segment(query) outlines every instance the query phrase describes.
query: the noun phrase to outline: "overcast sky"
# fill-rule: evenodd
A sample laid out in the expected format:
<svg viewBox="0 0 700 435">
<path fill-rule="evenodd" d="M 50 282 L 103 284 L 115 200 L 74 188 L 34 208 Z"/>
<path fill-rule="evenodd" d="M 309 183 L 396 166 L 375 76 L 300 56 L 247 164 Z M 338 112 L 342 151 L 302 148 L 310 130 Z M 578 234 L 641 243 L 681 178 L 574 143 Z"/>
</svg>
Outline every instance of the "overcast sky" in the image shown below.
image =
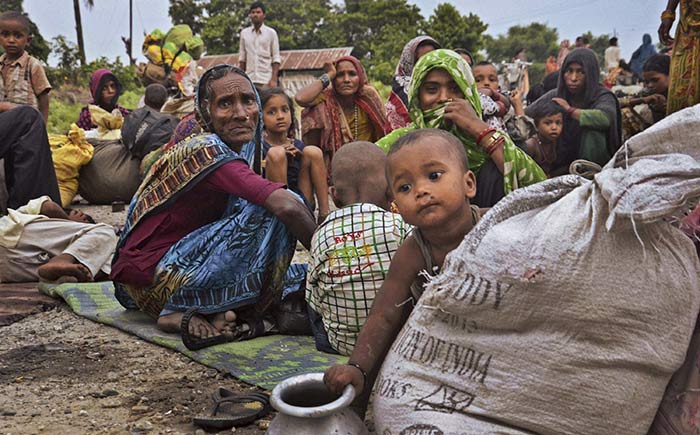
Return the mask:
<svg viewBox="0 0 700 435">
<path fill-rule="evenodd" d="M 590 29 L 594 35 L 617 32 L 623 57 L 629 60 L 632 53 L 641 43 L 643 33 L 650 33 L 655 43 L 658 41 L 657 30 L 660 21 L 659 17 L 666 4 L 666 0 L 483 0 L 450 0 L 462 14 L 475 13 L 489 25 L 487 33 L 494 35 L 505 33 L 510 26 L 538 21 L 558 29 L 560 38 L 572 39 Z M 121 37 L 129 34 L 129 21 L 128 0 L 95 0 L 95 7 L 89 10 L 81 3 L 86 53 L 88 60 L 103 56 L 113 59 L 119 56 L 125 61 L 126 53 Z M 42 35 L 49 40 L 60 34 L 66 35 L 70 41 L 77 41 L 71 0 L 24 0 L 24 9 L 38 25 Z M 149 32 L 155 28 L 166 30 L 172 25 L 168 16 L 169 0 L 134 0 L 134 56 L 140 61 L 146 61 L 140 52 L 144 31 Z M 408 2 L 419 5 L 425 18 L 430 16 L 436 6 L 445 0 L 420 0 Z M 238 51 L 236 46 L 231 51 Z"/>
</svg>

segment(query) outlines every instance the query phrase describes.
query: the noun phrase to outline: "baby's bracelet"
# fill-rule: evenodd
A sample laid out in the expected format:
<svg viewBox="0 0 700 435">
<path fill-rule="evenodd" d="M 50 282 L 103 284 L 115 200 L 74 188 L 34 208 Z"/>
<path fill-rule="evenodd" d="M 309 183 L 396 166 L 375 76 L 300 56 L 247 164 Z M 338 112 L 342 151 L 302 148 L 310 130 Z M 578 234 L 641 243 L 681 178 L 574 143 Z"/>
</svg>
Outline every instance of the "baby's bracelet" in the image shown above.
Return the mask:
<svg viewBox="0 0 700 435">
<path fill-rule="evenodd" d="M 676 17 L 675 11 L 669 10 L 664 10 L 661 14 L 661 18 L 662 22 L 664 20 L 670 19 L 668 20 L 674 21 Z"/>
<path fill-rule="evenodd" d="M 367 374 L 363 368 L 358 364 L 353 362 L 348 362 L 346 365 L 354 367 L 358 369 L 361 373 L 363 377 L 363 385 L 366 385 L 367 383 L 367 378 L 368 378 Z"/>
</svg>

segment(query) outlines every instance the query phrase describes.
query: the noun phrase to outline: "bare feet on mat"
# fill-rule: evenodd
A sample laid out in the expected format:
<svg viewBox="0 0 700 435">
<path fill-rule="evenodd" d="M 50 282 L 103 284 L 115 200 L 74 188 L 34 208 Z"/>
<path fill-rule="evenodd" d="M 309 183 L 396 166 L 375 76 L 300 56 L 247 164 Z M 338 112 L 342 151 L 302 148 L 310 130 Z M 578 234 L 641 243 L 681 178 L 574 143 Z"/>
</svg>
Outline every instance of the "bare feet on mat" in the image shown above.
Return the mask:
<svg viewBox="0 0 700 435">
<path fill-rule="evenodd" d="M 229 334 L 233 333 L 235 326 L 236 314 L 232 311 L 228 311 L 204 316 L 200 314 L 193 316 L 189 323 L 189 334 L 196 337 L 205 338 L 216 336 L 220 334 Z M 157 327 L 166 332 L 180 332 L 181 324 L 184 313 L 178 312 L 158 317 Z"/>
<path fill-rule="evenodd" d="M 71 282 L 90 282 L 94 280 L 89 269 L 85 266 L 77 261 L 75 258 L 68 254 L 62 254 L 53 258 L 43 265 L 39 267 L 37 271 L 39 276 L 43 279 L 48 281 Z"/>
</svg>

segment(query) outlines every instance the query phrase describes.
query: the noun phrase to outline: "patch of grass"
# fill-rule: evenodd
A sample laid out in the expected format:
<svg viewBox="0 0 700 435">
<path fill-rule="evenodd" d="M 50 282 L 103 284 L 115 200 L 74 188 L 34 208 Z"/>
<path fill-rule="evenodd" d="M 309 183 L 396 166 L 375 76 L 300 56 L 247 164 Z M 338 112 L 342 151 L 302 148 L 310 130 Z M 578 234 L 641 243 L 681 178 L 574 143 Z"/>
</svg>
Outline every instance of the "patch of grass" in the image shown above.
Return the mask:
<svg viewBox="0 0 700 435">
<path fill-rule="evenodd" d="M 66 134 L 69 130 L 71 123 L 77 122 L 81 110 L 84 104 L 78 103 L 65 103 L 59 100 L 55 99 L 50 102 L 47 129 L 49 134 Z"/>
<path fill-rule="evenodd" d="M 58 98 L 53 98 L 50 103 L 49 115 L 47 127 L 48 134 L 66 134 L 69 130 L 71 124 L 77 122 L 80 112 L 87 102 L 71 103 Z M 138 92 L 129 90 L 123 93 L 119 99 L 119 104 L 124 107 L 130 110 L 135 110 L 143 92 Z"/>
</svg>

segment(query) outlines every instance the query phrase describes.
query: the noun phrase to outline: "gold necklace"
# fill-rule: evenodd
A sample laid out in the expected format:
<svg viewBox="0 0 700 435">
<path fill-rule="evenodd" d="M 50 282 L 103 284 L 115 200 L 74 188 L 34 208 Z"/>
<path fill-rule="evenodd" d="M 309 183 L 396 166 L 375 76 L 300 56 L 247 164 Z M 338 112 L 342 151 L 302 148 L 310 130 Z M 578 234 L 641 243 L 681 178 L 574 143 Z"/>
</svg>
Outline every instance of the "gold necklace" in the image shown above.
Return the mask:
<svg viewBox="0 0 700 435">
<path fill-rule="evenodd" d="M 354 109 L 354 135 L 353 139 L 356 141 L 360 139 L 358 139 L 359 130 L 358 111 L 358 107 L 356 103 L 355 102 Z"/>
</svg>

